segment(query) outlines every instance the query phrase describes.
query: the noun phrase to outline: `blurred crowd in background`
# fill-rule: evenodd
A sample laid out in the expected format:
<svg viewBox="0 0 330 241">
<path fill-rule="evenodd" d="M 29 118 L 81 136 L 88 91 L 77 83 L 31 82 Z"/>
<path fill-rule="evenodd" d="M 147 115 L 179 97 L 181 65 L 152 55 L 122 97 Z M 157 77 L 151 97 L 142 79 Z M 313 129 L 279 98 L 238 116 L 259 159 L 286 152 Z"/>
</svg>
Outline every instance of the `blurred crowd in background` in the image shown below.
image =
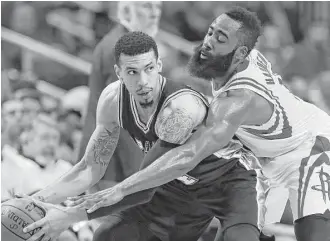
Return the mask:
<svg viewBox="0 0 330 241">
<path fill-rule="evenodd" d="M 30 190 L 34 191 L 55 179 L 77 162 L 77 152 L 82 133 L 81 132 L 89 94 L 88 84 L 88 76 L 45 57 L 34 55 L 32 62 L 22 58 L 22 48 L 2 40 L 1 53 L 1 113 L 2 117 L 1 130 L 2 160 L 15 159 L 16 155 L 37 161 L 39 169 L 46 169 L 48 174 L 39 185 Z M 257 48 L 271 61 L 273 71 L 281 75 L 284 82 L 290 90 L 301 98 L 317 105 L 330 114 L 330 2 L 287 2 L 163 2 L 159 28 L 191 42 L 192 46 L 200 43 L 213 19 L 234 4 L 243 6 L 257 13 L 263 24 L 263 35 L 259 40 Z M 63 1 L 51 2 L 1 2 L 1 26 L 7 28 L 87 61 L 91 61 L 94 47 L 116 24 L 117 2 L 67 2 Z M 208 95 L 210 91 L 209 87 L 189 76 L 185 68 L 190 54 L 164 41 L 160 41 L 156 38 L 159 43 L 160 55 L 164 64 L 163 74 L 169 78 L 187 83 Z M 41 80 L 54 85 L 66 91 L 60 98 L 42 92 L 38 87 Z M 13 175 L 14 171 L 7 173 L 15 167 L 10 165 L 6 167 L 2 166 L 7 175 Z M 2 201 L 11 196 L 7 193 L 2 192 Z M 62 240 L 76 240 L 70 236 Z M 91 237 L 88 230 L 85 236 Z M 36 171 L 30 175 L 39 175 Z"/>
</svg>

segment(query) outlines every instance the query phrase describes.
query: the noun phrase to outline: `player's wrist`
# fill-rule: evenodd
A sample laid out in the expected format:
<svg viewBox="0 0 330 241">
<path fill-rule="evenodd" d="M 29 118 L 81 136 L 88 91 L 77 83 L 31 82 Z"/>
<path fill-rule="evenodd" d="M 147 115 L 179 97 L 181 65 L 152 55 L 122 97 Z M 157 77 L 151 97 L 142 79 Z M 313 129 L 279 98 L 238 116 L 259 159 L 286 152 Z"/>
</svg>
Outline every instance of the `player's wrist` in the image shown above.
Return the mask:
<svg viewBox="0 0 330 241">
<path fill-rule="evenodd" d="M 65 212 L 69 213 L 72 218 L 73 218 L 72 222 L 78 223 L 79 222 L 88 221 L 88 218 L 86 210 L 84 209 L 73 207 L 65 207 Z"/>
</svg>

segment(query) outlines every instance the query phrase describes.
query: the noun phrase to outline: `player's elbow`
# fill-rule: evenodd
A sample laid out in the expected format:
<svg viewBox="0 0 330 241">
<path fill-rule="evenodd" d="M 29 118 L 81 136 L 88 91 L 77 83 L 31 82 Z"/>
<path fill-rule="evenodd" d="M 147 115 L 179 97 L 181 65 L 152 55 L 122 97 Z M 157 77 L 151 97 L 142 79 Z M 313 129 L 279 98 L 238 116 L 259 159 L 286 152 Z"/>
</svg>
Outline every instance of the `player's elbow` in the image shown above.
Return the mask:
<svg viewBox="0 0 330 241">
<path fill-rule="evenodd" d="M 100 170 L 100 168 L 94 165 L 91 165 L 84 160 L 84 157 L 73 169 L 72 175 L 71 175 L 67 178 L 71 179 L 66 181 L 71 182 L 75 182 L 77 186 L 78 186 L 82 187 L 86 189 L 91 187 L 97 183 L 102 177 L 104 174 L 103 170 Z"/>
</svg>

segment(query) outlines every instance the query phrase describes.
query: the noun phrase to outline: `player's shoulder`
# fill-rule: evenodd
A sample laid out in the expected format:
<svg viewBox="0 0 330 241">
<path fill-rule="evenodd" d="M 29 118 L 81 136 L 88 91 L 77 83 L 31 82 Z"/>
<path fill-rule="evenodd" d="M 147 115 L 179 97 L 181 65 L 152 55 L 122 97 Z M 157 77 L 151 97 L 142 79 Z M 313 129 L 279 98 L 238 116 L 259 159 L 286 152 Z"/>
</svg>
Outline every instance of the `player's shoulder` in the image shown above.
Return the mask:
<svg viewBox="0 0 330 241">
<path fill-rule="evenodd" d="M 257 94 L 253 91 L 249 89 L 232 89 L 234 90 L 229 90 L 226 92 L 224 92 L 224 97 L 235 97 L 243 99 L 250 99 L 256 96 Z"/>
<path fill-rule="evenodd" d="M 163 106 L 157 117 L 157 120 L 155 124 L 155 131 L 159 139 L 171 143 L 180 144 L 184 143 L 191 134 L 194 129 L 202 123 L 206 116 L 207 112 L 207 108 L 201 99 L 195 95 L 188 92 L 171 99 L 166 106 Z"/>
<path fill-rule="evenodd" d="M 172 99 L 164 106 L 162 108 L 157 117 L 156 126 L 156 131 L 159 137 L 161 136 L 157 130 L 161 129 L 169 123 L 171 123 L 175 119 L 178 123 L 182 122 L 193 123 L 193 127 L 198 126 L 205 118 L 207 113 L 208 103 L 205 103 L 201 98 L 196 95 L 192 93 L 187 92 Z"/>
<path fill-rule="evenodd" d="M 106 87 L 102 92 L 100 96 L 100 101 L 112 102 L 113 101 L 117 98 L 120 91 L 121 86 L 121 82 L 118 80 L 114 82 L 113 82 L 106 86 Z"/>
<path fill-rule="evenodd" d="M 99 99 L 97 109 L 97 116 L 98 118 L 102 117 L 109 118 L 115 117 L 117 112 L 118 112 L 118 96 L 120 92 L 121 84 L 122 83 L 118 80 L 108 85 L 102 92 Z"/>
<path fill-rule="evenodd" d="M 270 81 L 273 74 L 271 68 L 271 64 L 267 59 L 262 53 L 255 49 L 253 49 L 246 58 L 244 62 L 238 67 L 238 70 L 236 74 L 232 76 L 231 80 L 229 81 L 230 85 L 236 85 L 239 83 L 251 83 L 255 85 L 263 85 L 265 84 L 265 80 L 269 80 Z M 274 83 L 269 83 L 272 84 Z"/>
<path fill-rule="evenodd" d="M 203 95 L 199 95 L 194 92 L 185 92 L 174 98 L 171 98 L 168 103 L 165 107 L 166 107 L 173 110 L 178 109 L 184 109 L 192 113 L 198 113 L 198 112 L 206 110 L 208 103 L 206 99 L 201 96 Z"/>
<path fill-rule="evenodd" d="M 240 88 L 236 89 L 230 89 L 222 92 L 215 97 L 212 102 L 219 101 L 220 101 L 224 98 L 233 98 L 243 100 L 251 100 L 257 96 L 257 94 L 253 91 L 249 89 L 243 88 Z"/>
</svg>

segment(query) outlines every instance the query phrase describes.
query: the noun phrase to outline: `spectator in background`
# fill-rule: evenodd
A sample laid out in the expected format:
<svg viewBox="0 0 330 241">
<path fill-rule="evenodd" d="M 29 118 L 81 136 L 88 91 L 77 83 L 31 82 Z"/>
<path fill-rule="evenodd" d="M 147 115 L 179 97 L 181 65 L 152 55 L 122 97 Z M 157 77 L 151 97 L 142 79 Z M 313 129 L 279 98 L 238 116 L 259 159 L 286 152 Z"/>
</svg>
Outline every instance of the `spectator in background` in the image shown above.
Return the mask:
<svg viewBox="0 0 330 241">
<path fill-rule="evenodd" d="M 289 80 L 296 76 L 301 78 L 308 82 L 310 82 L 315 76 L 321 72 L 326 70 L 330 67 L 328 62 L 329 50 L 328 51 L 330 41 L 329 36 L 329 30 L 327 26 L 321 23 L 315 22 L 309 27 L 304 39 L 301 43 L 297 44 L 294 48 L 294 52 L 292 57 L 288 64 L 283 71 L 283 78 Z"/>
<path fill-rule="evenodd" d="M 56 152 L 59 145 L 59 133 L 56 122 L 46 115 L 40 115 L 34 120 L 30 130 L 25 130 L 22 134 L 17 148 L 6 145 L 2 150 L 1 177 L 1 200 L 2 202 L 13 197 L 14 195 L 22 193 L 27 194 L 31 194 L 45 187 L 59 178 L 65 173 L 72 168 L 72 165 L 63 160 L 58 160 Z M 78 240 L 73 233 L 69 231 L 65 231 L 60 236 L 58 241 L 78 241 Z"/>
<path fill-rule="evenodd" d="M 176 12 L 173 17 L 176 20 L 172 23 L 176 25 L 183 38 L 193 42 L 199 41 L 203 40 L 205 33 L 205 29 L 207 29 L 210 21 L 220 14 L 220 13 L 225 12 L 226 8 L 232 3 L 226 2 L 213 2 L 196 1 L 192 2 L 186 2 L 186 6 L 179 11 Z"/>
<path fill-rule="evenodd" d="M 142 31 L 152 36 L 156 35 L 158 31 L 158 24 L 161 13 L 161 2 L 153 1 L 155 2 L 147 1 L 143 2 L 118 2 L 117 14 L 119 22 L 101 41 L 96 47 L 94 52 L 92 72 L 89 79 L 90 96 L 89 97 L 87 114 L 83 130 L 83 136 L 78 157 L 80 161 L 84 153 L 89 139 L 95 129 L 96 117 L 96 109 L 98 100 L 101 93 L 106 86 L 118 79 L 114 71 L 115 60 L 113 54 L 113 48 L 116 42 L 121 36 L 129 31 Z M 132 148 L 128 149 L 124 148 L 129 143 L 133 144 L 130 146 L 135 146 L 132 139 L 126 131 L 122 131 L 117 147 L 105 175 L 112 183 L 120 181 L 124 179 L 138 170 L 142 159 L 142 152 L 137 148 Z"/>
<path fill-rule="evenodd" d="M 62 159 L 70 161 L 72 165 L 76 164 L 77 156 L 77 151 L 79 150 L 79 146 L 81 139 L 81 113 L 73 109 L 68 109 L 58 115 L 58 123 L 60 134 L 60 139 L 61 139 L 60 143 L 59 154 Z"/>
<path fill-rule="evenodd" d="M 13 147 L 17 147 L 18 143 L 18 138 L 22 130 L 20 123 L 23 113 L 23 103 L 18 100 L 9 100 L 5 102 L 4 102 L 2 106 L 2 110 L 1 112 L 2 116 L 1 127 L 1 146 L 8 145 Z"/>
<path fill-rule="evenodd" d="M 12 93 L 10 83 L 10 81 L 7 75 L 6 71 L 1 71 L 1 103 L 8 100 L 12 98 Z M 2 62 L 3 64 L 3 61 Z"/>
<path fill-rule="evenodd" d="M 82 120 L 86 115 L 86 109 L 88 101 L 89 95 L 89 91 L 88 87 L 84 86 L 79 86 L 68 91 L 61 99 L 61 111 L 58 116 L 58 122 L 60 130 L 61 136 L 61 157 L 66 160 L 70 160 L 71 164 L 75 164 L 78 158 L 77 157 L 81 140 L 82 132 L 81 134 L 82 124 Z"/>
<path fill-rule="evenodd" d="M 280 30 L 277 26 L 269 24 L 270 25 L 265 25 L 263 28 L 263 32 L 262 37 L 261 35 L 257 44 L 259 49 L 271 63 L 272 64 L 272 68 L 274 72 L 281 74 L 281 69 L 283 61 L 282 60 L 282 52 L 280 51 L 281 47 L 281 40 L 279 36 L 280 34 Z"/>
<path fill-rule="evenodd" d="M 39 92 L 35 89 L 30 89 L 26 88 L 24 89 L 20 89 L 16 91 L 15 91 L 14 95 L 16 99 L 17 99 L 22 102 L 23 107 L 23 111 L 21 120 L 21 124 L 23 128 L 27 128 L 31 125 L 33 120 L 35 119 L 42 108 L 40 101 L 40 96 Z"/>
<path fill-rule="evenodd" d="M 22 103 L 18 100 L 9 100 L 5 102 L 4 102 L 2 106 L 2 128 L 6 127 L 9 123 L 17 123 L 20 119 L 22 117 L 23 107 Z"/>
<path fill-rule="evenodd" d="M 313 103 L 320 108 L 326 112 L 330 115 L 330 71 L 326 71 L 319 74 L 314 83 L 310 86 L 309 91 L 309 97 L 312 103 Z"/>
<path fill-rule="evenodd" d="M 8 191 L 13 190 L 15 192 L 31 194 L 54 181 L 71 168 L 71 165 L 65 161 L 61 160 L 57 160 L 57 156 L 56 152 L 59 145 L 59 132 L 56 124 L 50 117 L 43 115 L 39 115 L 33 122 L 31 129 L 23 131 L 19 139 L 19 144 L 17 148 L 13 147 L 5 146 L 2 151 L 3 158 L 2 169 L 2 198 L 5 197 L 9 198 Z"/>
</svg>

